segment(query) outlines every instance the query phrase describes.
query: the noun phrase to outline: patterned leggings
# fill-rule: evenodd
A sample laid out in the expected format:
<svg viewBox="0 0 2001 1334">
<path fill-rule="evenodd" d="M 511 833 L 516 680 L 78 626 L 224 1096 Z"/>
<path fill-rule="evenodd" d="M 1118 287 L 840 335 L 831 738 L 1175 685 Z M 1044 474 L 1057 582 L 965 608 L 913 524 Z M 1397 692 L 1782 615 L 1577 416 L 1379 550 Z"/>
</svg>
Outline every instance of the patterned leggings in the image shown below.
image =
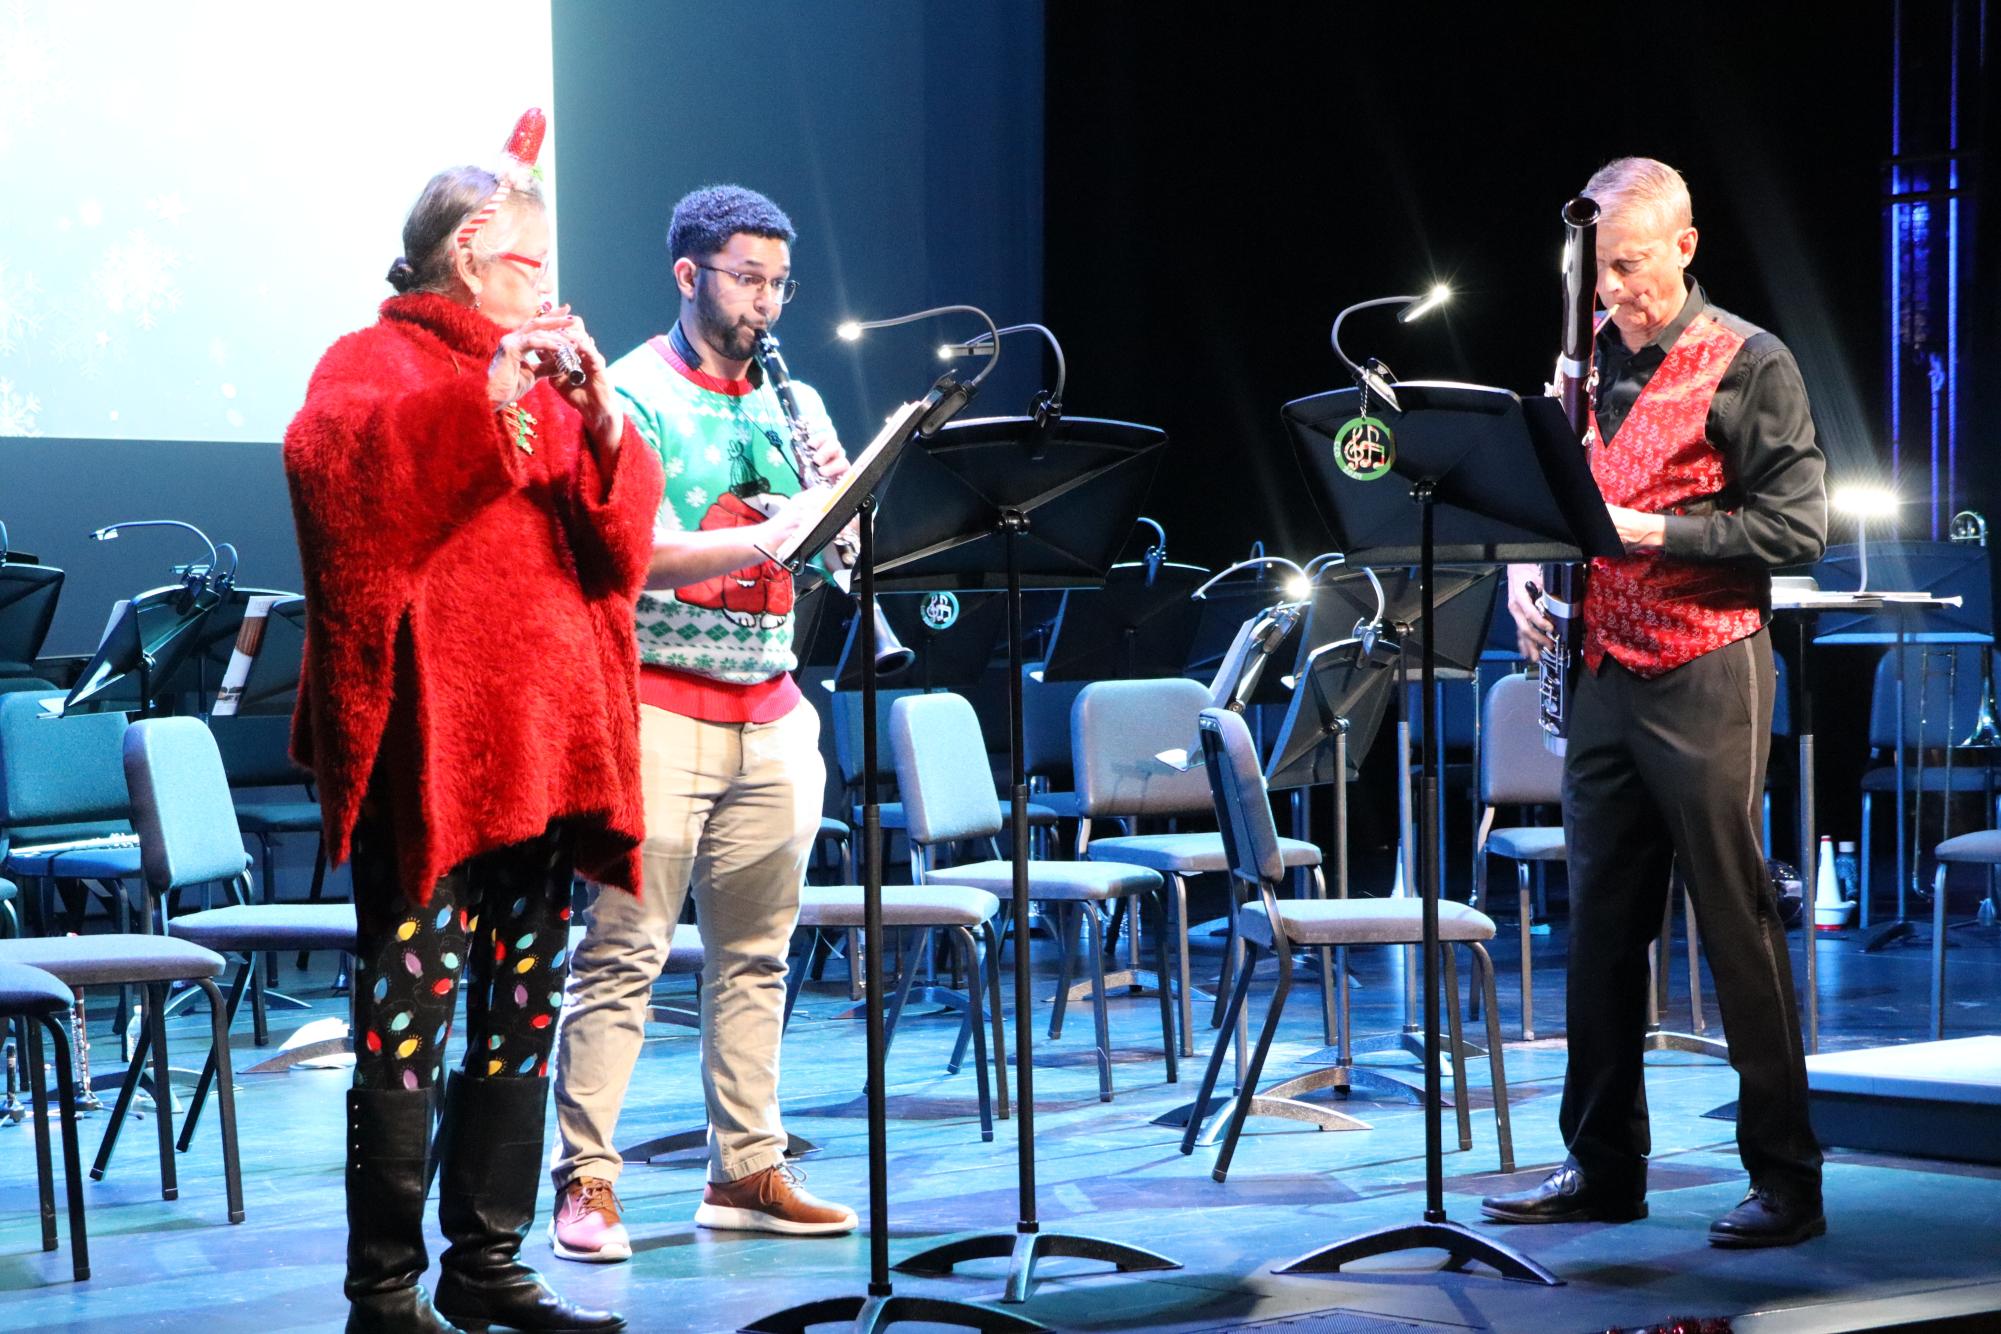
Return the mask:
<svg viewBox="0 0 2001 1334">
<path fill-rule="evenodd" d="M 356 1026 L 355 1087 L 421 1089 L 437 1083 L 451 1031 L 462 971 L 468 976 L 466 1073 L 485 1076 L 542 1076 L 546 1071 L 567 972 L 573 842 L 566 828 L 553 824 L 543 835 L 470 858 L 438 879 L 428 905 L 413 905 L 399 893 L 395 842 L 386 823 L 364 817 L 355 830 L 351 863 L 360 913 L 355 994 Z"/>
</svg>

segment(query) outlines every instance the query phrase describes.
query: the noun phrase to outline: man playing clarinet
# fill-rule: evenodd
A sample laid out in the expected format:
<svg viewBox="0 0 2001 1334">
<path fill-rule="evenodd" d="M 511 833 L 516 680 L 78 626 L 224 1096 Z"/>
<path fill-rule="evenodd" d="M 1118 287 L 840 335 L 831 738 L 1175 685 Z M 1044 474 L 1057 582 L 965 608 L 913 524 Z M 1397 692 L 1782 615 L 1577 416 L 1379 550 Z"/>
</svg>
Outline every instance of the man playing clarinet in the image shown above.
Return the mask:
<svg viewBox="0 0 2001 1334">
<path fill-rule="evenodd" d="M 1571 920 L 1567 1006 L 1569 1059 L 1559 1120 L 1569 1156 L 1536 1188 L 1483 1200 L 1485 1216 L 1503 1222 L 1627 1221 L 1645 1217 L 1649 1129 L 1642 1061 L 1649 981 L 1647 947 L 1661 926 L 1671 874 L 1678 869 L 1691 893 L 1740 1087 L 1736 1138 L 1751 1186 L 1740 1205 L 1710 1225 L 1709 1241 L 1728 1248 L 1792 1245 L 1824 1232 L 1820 1152 L 1808 1118 L 1806 1074 L 1784 926 L 1765 866 L 1758 818 L 1776 687 L 1769 633 L 1770 568 L 1817 559 L 1825 544 L 1824 468 L 1796 361 L 1776 337 L 1713 305 L 1686 271 L 1697 247 L 1689 194 L 1680 173 L 1658 161 L 1627 157 L 1601 168 L 1583 190 L 1599 207 L 1596 293 L 1608 312 L 1595 340 L 1595 379 L 1586 447 L 1626 555 L 1592 562 L 1582 606 L 1583 660 L 1569 718 L 1563 789 Z M 1509 606 L 1525 657 L 1547 643 L 1550 627 L 1527 589 L 1534 567 L 1511 567 Z"/>
<path fill-rule="evenodd" d="M 676 324 L 615 362 L 609 372 L 635 425 L 662 460 L 666 480 L 648 586 L 637 604 L 642 781 L 646 822 L 640 896 L 601 894 L 572 963 L 555 1084 L 561 1143 L 552 1172 L 560 1197 L 550 1231 L 556 1255 L 577 1261 L 623 1261 L 632 1253 L 613 1188 L 621 1164 L 612 1136 L 642 1042 L 646 1007 L 691 885 L 704 941 L 701 1044 L 709 1145 L 709 1181 L 695 1219 L 701 1226 L 806 1235 L 848 1232 L 858 1224 L 853 1210 L 815 1199 L 786 1164 L 777 1093 L 787 954 L 824 792 L 816 713 L 794 682 L 792 575 L 767 557 L 810 509 L 794 499 L 811 472 L 830 482 L 849 466 L 817 393 L 794 384 L 800 419 L 793 422 L 753 355 L 793 292 L 790 219 L 765 196 L 729 185 L 691 192 L 676 205 L 666 240 L 681 301 Z"/>
</svg>

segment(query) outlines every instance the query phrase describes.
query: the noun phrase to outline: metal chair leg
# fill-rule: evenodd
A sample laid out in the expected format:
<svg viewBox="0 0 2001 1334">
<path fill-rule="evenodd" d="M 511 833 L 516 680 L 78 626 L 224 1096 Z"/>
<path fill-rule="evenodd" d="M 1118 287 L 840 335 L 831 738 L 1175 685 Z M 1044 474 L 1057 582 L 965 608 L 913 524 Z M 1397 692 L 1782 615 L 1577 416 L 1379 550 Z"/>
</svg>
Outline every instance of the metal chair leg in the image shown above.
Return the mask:
<svg viewBox="0 0 2001 1334">
<path fill-rule="evenodd" d="M 1000 971 L 1001 937 L 996 922 L 991 920 L 983 924 L 982 931 L 985 941 L 985 983 L 988 995 L 988 1010 L 992 1031 L 992 1058 L 994 1063 L 997 1118 L 1004 1120 L 1010 1116 L 1008 1079 Z"/>
<path fill-rule="evenodd" d="M 229 1222 L 234 1224 L 244 1221 L 245 1213 L 234 1097 L 233 1065 L 230 1054 L 225 1004 L 219 990 L 210 979 L 203 978 L 196 981 L 207 996 L 211 1017 L 211 1040 L 216 1054 L 217 1079 L 216 1090 L 222 1145 Z"/>
<path fill-rule="evenodd" d="M 1104 944 L 1104 926 L 1094 904 L 1082 904 L 1087 935 L 1085 945 L 1090 953 L 1095 1047 L 1099 1076 L 1099 1095 L 1102 1102 L 1113 1101 L 1108 1013 L 1103 952 Z"/>
<path fill-rule="evenodd" d="M 1251 980 L 1252 966 L 1247 962 L 1239 971 L 1236 983 L 1225 999 L 1219 1036 L 1212 1046 L 1212 1051 L 1185 1126 L 1180 1148 L 1182 1155 L 1192 1154 L 1219 1077 L 1220 1070 L 1236 1031 L 1237 1018 L 1245 1003 Z"/>
<path fill-rule="evenodd" d="M 162 1200 L 173 1200 L 178 1198 L 177 1166 L 175 1157 L 172 1100 L 164 1015 L 166 988 L 164 984 L 152 983 L 145 988 L 146 1004 L 145 1024 L 150 1028 L 155 1096 L 155 1117 L 161 1164 Z"/>
<path fill-rule="evenodd" d="M 1465 1068 L 1461 998 L 1458 985 L 1456 957 L 1450 943 L 1439 942 L 1441 977 L 1444 992 L 1443 999 L 1448 1017 L 1450 1044 L 1444 1054 L 1451 1061 L 1454 1090 L 1454 1102 L 1461 1151 L 1471 1150 L 1472 1142 L 1470 1114 Z"/>
<path fill-rule="evenodd" d="M 967 976 L 968 1024 L 971 1033 L 982 1138 L 983 1142 L 991 1142 L 994 1133 L 991 1084 L 988 1070 L 982 995 L 984 979 L 980 949 L 972 933 L 963 927 L 954 927 L 949 930 Z"/>
<path fill-rule="evenodd" d="M 1289 943 L 1281 940 L 1273 951 L 1278 963 L 1278 979 L 1267 1015 L 1249 1064 L 1247 1075 L 1233 1106 L 1230 1123 L 1212 1171 L 1212 1179 L 1223 1183 L 1256 1091 L 1257 1083 L 1281 1018 L 1284 1004 L 1291 988 L 1293 968 Z M 1253 944 L 1245 964 L 1247 976 L 1257 947 Z"/>
<path fill-rule="evenodd" d="M 1157 977 L 1162 981 L 1158 989 L 1162 1027 L 1162 1043 L 1167 1084 L 1178 1083 L 1177 1040 L 1175 1029 L 1175 1006 L 1167 984 L 1169 960 L 1168 948 L 1167 907 L 1166 901 L 1155 893 L 1146 895 L 1155 908 L 1158 928 L 1155 934 L 1155 964 Z"/>
<path fill-rule="evenodd" d="M 1521 1003 L 1521 1027 L 1523 1041 L 1535 1041 L 1533 1010 L 1533 937 L 1532 930 L 1530 877 L 1528 863 L 1517 861 L 1517 878 L 1520 947 Z"/>
<path fill-rule="evenodd" d="M 82 1169 L 76 1108 L 76 1090 L 72 1074 L 70 1044 L 58 1018 L 44 1015 L 41 1022 L 49 1034 L 55 1055 L 55 1066 L 62 1131 L 66 1202 L 69 1222 L 73 1277 L 78 1281 L 87 1280 L 90 1276 Z"/>
<path fill-rule="evenodd" d="M 24 1018 L 21 1024 L 24 1039 L 22 1049 L 28 1068 L 28 1084 L 31 1101 L 30 1105 L 43 1251 L 57 1249 L 56 1212 L 49 1128 L 45 1107 L 46 1093 L 39 1028 Z"/>
<path fill-rule="evenodd" d="M 1076 935 L 1079 928 L 1073 916 L 1073 910 L 1081 905 L 1045 904 L 1045 911 L 1055 918 L 1055 936 L 1059 949 L 1059 971 L 1056 991 L 1048 1028 L 1048 1036 L 1051 1041 L 1060 1040 L 1072 975 L 1073 963 L 1078 946 Z"/>
<path fill-rule="evenodd" d="M 196 1088 L 186 1113 L 177 1146 L 180 1152 L 187 1152 L 207 1096 L 216 1075 L 217 1053 L 212 1049 L 198 1078 Z M 244 964 L 240 966 L 232 982 L 225 1009 L 225 1023 L 232 1026 L 246 988 L 250 984 L 254 971 L 254 960 L 247 955 Z"/>
<path fill-rule="evenodd" d="M 1499 1171 L 1506 1174 L 1515 1170 L 1503 1047 L 1497 1003 L 1496 983 L 1492 958 L 1482 943 L 1472 941 L 1469 946 L 1475 963 L 1476 983 L 1486 998 L 1486 1018 L 1491 1088 L 1499 1152 Z"/>
</svg>

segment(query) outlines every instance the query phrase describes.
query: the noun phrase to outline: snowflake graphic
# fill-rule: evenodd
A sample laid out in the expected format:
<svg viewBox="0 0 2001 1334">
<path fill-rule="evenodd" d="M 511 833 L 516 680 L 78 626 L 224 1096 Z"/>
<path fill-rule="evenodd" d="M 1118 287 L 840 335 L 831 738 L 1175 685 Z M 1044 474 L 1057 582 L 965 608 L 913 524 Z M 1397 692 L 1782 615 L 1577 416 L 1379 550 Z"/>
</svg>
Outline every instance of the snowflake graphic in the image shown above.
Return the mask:
<svg viewBox="0 0 2001 1334">
<path fill-rule="evenodd" d="M 140 329 L 153 329 L 161 313 L 179 307 L 181 296 L 175 277 L 179 256 L 150 239 L 142 230 L 132 230 L 124 243 L 111 246 L 93 279 L 108 309 L 115 314 L 130 313 Z"/>
<path fill-rule="evenodd" d="M 685 470 L 685 460 L 678 455 L 666 460 L 663 466 L 664 475 L 667 480 L 672 480 L 680 476 Z"/>
<path fill-rule="evenodd" d="M 704 460 L 712 466 L 721 464 L 723 460 L 723 452 L 718 446 L 710 445 L 704 451 Z"/>
<path fill-rule="evenodd" d="M 32 394 L 24 395 L 17 392 L 13 382 L 0 378 L 0 436 L 35 436 L 40 434 L 37 418 L 42 406 L 38 398 Z"/>
<path fill-rule="evenodd" d="M 684 495 L 684 505 L 690 509 L 702 509 L 706 507 L 709 500 L 708 494 L 702 487 L 692 487 Z"/>
<path fill-rule="evenodd" d="M 148 198 L 144 203 L 148 212 L 166 222 L 173 223 L 180 221 L 188 212 L 188 208 L 178 192 L 169 192 L 162 195 Z"/>
<path fill-rule="evenodd" d="M 772 464 L 779 467 L 789 467 L 789 461 L 783 451 L 776 444 L 768 447 L 768 461 Z"/>
<path fill-rule="evenodd" d="M 18 351 L 20 342 L 38 331 L 41 325 L 41 317 L 37 307 L 41 289 L 35 275 L 10 268 L 4 259 L 0 259 L 0 354 L 10 354 Z"/>
</svg>

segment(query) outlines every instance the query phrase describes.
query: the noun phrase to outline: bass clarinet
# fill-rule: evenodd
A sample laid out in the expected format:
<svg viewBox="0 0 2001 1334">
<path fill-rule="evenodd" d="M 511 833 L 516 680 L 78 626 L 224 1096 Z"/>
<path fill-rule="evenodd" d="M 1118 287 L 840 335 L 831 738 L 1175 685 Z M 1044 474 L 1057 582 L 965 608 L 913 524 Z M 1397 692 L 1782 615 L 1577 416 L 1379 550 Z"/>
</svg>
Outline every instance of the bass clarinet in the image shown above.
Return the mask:
<svg viewBox="0 0 2001 1334">
<path fill-rule="evenodd" d="M 1561 213 L 1565 234 L 1562 265 L 1563 311 L 1559 356 L 1552 388 L 1573 430 L 1582 438 L 1589 423 L 1593 367 L 1595 275 L 1595 232 L 1601 209 L 1593 199 L 1579 195 L 1566 204 Z M 1539 654 L 1540 720 L 1548 750 L 1560 756 L 1565 751 L 1569 705 L 1581 653 L 1583 631 L 1581 609 L 1588 564 L 1582 561 L 1544 565 L 1541 607 L 1553 627 L 1552 642 Z"/>
</svg>

